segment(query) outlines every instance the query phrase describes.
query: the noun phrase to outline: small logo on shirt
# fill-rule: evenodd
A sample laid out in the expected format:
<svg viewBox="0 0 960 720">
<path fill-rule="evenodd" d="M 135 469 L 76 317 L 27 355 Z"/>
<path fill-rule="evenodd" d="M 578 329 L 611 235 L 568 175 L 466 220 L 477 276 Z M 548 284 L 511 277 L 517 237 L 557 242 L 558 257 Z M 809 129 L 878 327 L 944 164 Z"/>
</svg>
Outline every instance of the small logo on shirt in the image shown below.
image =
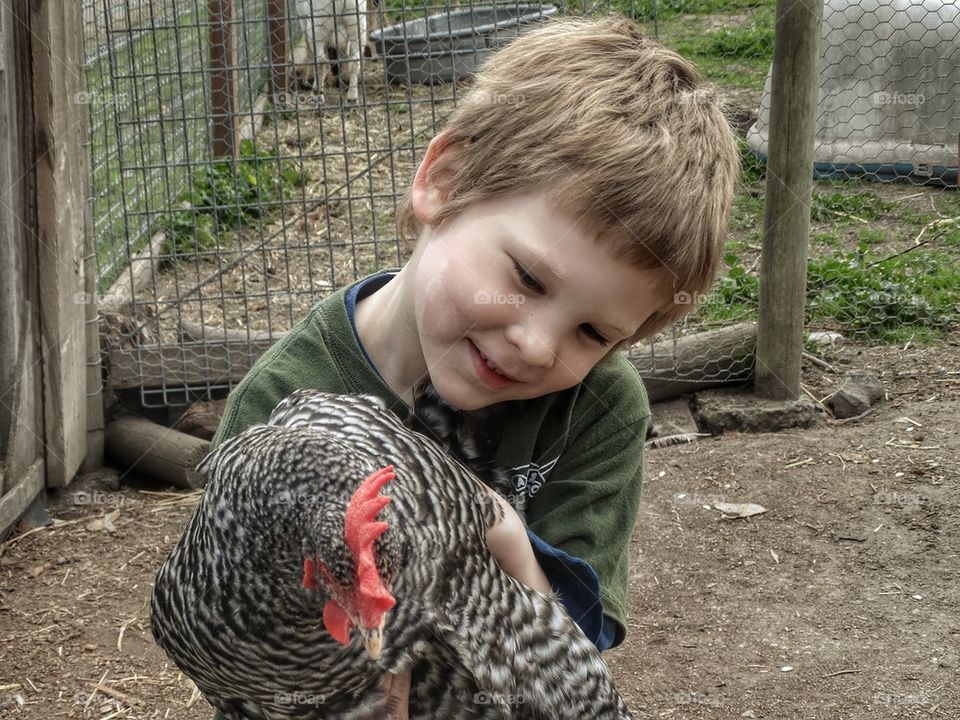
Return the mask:
<svg viewBox="0 0 960 720">
<path fill-rule="evenodd" d="M 559 455 L 557 457 L 543 464 L 530 463 L 511 468 L 509 472 L 513 482 L 516 495 L 523 497 L 531 497 L 538 491 L 545 481 L 547 475 L 559 460 Z"/>
</svg>

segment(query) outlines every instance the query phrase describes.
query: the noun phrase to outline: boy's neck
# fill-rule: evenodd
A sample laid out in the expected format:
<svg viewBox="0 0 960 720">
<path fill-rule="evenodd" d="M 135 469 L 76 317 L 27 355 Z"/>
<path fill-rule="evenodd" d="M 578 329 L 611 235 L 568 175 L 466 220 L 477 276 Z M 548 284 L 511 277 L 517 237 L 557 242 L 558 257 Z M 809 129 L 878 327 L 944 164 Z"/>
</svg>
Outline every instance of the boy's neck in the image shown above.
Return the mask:
<svg viewBox="0 0 960 720">
<path fill-rule="evenodd" d="M 412 293 L 408 287 L 409 275 L 409 264 L 378 290 L 357 302 L 355 312 L 355 322 L 360 341 L 378 372 L 393 392 L 412 408 L 415 388 L 427 378 L 427 372 L 419 342 L 419 336 L 413 311 Z"/>
</svg>

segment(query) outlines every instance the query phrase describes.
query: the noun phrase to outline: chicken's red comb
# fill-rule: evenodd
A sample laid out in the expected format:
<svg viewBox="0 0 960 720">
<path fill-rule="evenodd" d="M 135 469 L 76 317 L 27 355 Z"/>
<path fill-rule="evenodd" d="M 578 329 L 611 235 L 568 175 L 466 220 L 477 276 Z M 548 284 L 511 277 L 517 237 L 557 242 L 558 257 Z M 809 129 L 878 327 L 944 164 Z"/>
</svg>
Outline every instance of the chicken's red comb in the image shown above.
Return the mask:
<svg viewBox="0 0 960 720">
<path fill-rule="evenodd" d="M 373 546 L 374 542 L 388 527 L 387 523 L 375 520 L 376 516 L 390 500 L 390 496 L 379 496 L 379 492 L 386 483 L 395 478 L 393 466 L 387 466 L 373 473 L 363 481 L 353 495 L 346 510 L 344 530 L 345 540 L 355 559 L 357 573 L 360 617 L 367 627 L 377 627 L 384 612 L 394 606 L 396 601 L 384 585 L 377 570 Z"/>
</svg>

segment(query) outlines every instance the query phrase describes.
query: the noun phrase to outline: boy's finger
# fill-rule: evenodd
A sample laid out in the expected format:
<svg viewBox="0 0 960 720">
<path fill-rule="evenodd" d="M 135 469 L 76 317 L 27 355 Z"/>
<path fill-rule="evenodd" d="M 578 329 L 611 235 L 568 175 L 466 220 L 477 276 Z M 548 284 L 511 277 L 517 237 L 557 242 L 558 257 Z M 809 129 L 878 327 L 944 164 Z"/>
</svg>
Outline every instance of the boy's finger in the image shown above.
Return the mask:
<svg viewBox="0 0 960 720">
<path fill-rule="evenodd" d="M 411 671 L 408 670 L 398 675 L 390 675 L 388 679 L 386 706 L 386 720 L 409 720 L 409 696 L 411 681 Z"/>
</svg>

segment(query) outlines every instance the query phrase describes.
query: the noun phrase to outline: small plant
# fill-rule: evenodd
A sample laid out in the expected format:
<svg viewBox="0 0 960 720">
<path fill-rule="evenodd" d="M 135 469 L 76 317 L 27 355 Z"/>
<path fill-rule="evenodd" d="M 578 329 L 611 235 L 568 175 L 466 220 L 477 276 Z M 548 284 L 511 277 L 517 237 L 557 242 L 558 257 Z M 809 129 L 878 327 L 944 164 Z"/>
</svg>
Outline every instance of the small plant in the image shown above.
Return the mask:
<svg viewBox="0 0 960 720">
<path fill-rule="evenodd" d="M 741 182 L 746 185 L 758 184 L 766 178 L 767 165 L 765 159 L 762 158 L 749 147 L 743 139 L 738 139 L 741 163 Z"/>
<path fill-rule="evenodd" d="M 306 182 L 303 172 L 291 161 L 282 160 L 271 154 L 257 151 L 253 141 L 245 140 L 240 143 L 239 158 L 215 161 L 194 170 L 188 189 L 177 196 L 182 208 L 171 213 L 164 225 L 166 235 L 165 253 L 172 255 L 193 253 L 218 248 L 221 235 L 225 230 L 237 230 L 250 222 L 267 215 L 272 205 L 288 196 L 289 190 Z"/>
<path fill-rule="evenodd" d="M 816 190 L 812 193 L 811 204 L 811 220 L 815 222 L 836 222 L 845 218 L 853 217 L 866 220 L 875 219 L 897 207 L 895 203 L 883 200 L 875 193 L 870 191 L 851 193 L 840 190 L 832 192 L 821 192 Z"/>
</svg>

